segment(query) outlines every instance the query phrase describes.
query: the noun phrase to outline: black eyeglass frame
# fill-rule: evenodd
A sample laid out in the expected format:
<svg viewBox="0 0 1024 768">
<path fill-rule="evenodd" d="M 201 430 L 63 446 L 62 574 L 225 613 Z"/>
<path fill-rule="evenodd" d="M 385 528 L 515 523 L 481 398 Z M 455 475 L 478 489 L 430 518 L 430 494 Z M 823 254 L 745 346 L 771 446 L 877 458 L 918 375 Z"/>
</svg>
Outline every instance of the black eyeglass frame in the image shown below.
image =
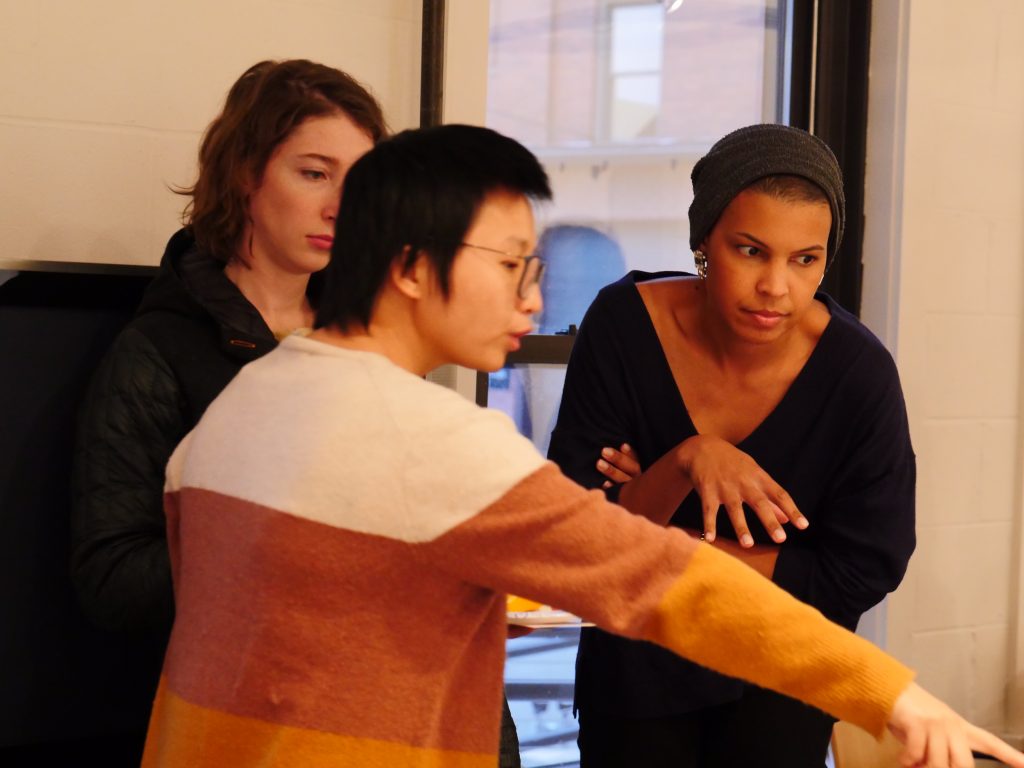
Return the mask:
<svg viewBox="0 0 1024 768">
<path fill-rule="evenodd" d="M 460 246 L 484 251 L 501 255 L 512 259 L 521 260 L 523 264 L 523 271 L 520 276 L 517 288 L 517 295 L 521 300 L 526 298 L 525 293 L 535 285 L 539 286 L 546 264 L 540 254 L 536 252 L 525 255 L 521 255 L 486 246 L 461 241 Z M 526 278 L 530 271 L 530 264 L 535 260 L 537 264 L 537 269 L 529 284 L 525 284 Z"/>
</svg>

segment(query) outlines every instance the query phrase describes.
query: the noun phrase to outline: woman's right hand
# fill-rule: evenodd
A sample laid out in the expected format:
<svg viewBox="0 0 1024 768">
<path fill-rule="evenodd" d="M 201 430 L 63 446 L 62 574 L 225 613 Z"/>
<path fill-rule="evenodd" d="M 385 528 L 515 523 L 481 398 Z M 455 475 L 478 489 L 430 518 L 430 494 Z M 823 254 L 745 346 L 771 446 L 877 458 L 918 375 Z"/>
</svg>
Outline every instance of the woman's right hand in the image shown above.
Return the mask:
<svg viewBox="0 0 1024 768">
<path fill-rule="evenodd" d="M 791 496 L 763 470 L 750 456 L 722 438 L 706 435 L 696 435 L 682 442 L 676 449 L 680 468 L 687 475 L 702 501 L 705 540 L 712 541 L 716 538 L 716 522 L 719 508 L 724 506 L 735 531 L 740 545 L 746 548 L 754 545 L 742 506 L 745 502 L 754 511 L 773 541 L 780 543 L 787 537 L 781 525 L 791 521 L 799 529 L 808 527 L 808 521 L 797 508 Z"/>
<path fill-rule="evenodd" d="M 972 750 L 989 755 L 1013 768 L 1024 768 L 1024 755 L 993 735 L 967 722 L 949 707 L 913 682 L 898 698 L 888 721 L 888 728 L 904 746 L 900 762 L 905 766 L 926 766 L 930 768 L 968 768 L 974 765 Z"/>
</svg>

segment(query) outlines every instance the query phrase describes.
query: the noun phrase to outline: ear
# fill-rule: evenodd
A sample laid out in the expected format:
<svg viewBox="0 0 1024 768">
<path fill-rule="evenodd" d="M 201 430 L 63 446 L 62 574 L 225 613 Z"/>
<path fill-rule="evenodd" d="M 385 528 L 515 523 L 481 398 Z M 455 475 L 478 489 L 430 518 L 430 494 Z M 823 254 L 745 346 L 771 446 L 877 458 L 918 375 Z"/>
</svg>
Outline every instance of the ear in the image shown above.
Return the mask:
<svg viewBox="0 0 1024 768">
<path fill-rule="evenodd" d="M 423 298 L 428 292 L 434 279 L 434 273 L 433 266 L 427 256 L 421 251 L 410 261 L 410 246 L 405 246 L 400 254 L 393 259 L 389 271 L 389 276 L 392 283 L 399 292 L 410 299 L 417 300 Z"/>
</svg>

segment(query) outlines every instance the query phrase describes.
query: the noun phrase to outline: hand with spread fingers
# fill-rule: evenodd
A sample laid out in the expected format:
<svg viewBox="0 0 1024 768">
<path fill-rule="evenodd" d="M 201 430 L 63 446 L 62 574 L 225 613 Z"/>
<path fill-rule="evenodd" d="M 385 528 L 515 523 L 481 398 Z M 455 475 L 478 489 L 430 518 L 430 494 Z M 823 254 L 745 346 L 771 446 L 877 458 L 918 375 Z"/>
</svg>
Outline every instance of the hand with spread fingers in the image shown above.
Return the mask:
<svg viewBox="0 0 1024 768">
<path fill-rule="evenodd" d="M 717 533 L 716 524 L 719 508 L 724 506 L 741 546 L 748 548 L 754 545 L 744 511 L 744 504 L 751 508 L 773 540 L 779 544 L 787 537 L 781 525 L 791 521 L 799 528 L 804 529 L 808 524 L 788 493 L 777 483 L 747 454 L 721 438 L 697 434 L 679 445 L 678 452 L 681 469 L 689 478 L 702 501 L 705 539 L 713 542 Z"/>
<path fill-rule="evenodd" d="M 787 538 L 782 526 L 790 521 L 802 530 L 809 524 L 786 491 L 777 483 L 748 455 L 723 439 L 712 436 L 698 435 L 685 440 L 678 447 L 674 459 L 678 460 L 679 468 L 702 499 L 704 527 L 703 537 L 712 543 L 717 535 L 717 518 L 720 508 L 724 506 L 742 547 L 749 548 L 754 544 L 746 518 L 744 504 L 751 508 L 773 540 L 779 544 Z M 597 468 L 607 479 L 602 486 L 607 489 L 613 485 L 629 482 L 642 474 L 638 458 L 629 444 L 624 443 L 617 449 L 608 446 L 602 449 Z"/>
<path fill-rule="evenodd" d="M 908 768 L 968 768 L 975 765 L 972 750 L 988 755 L 1013 768 L 1024 768 L 1024 755 L 990 733 L 969 723 L 944 703 L 916 684 L 911 684 L 898 698 L 889 719 L 888 728 L 904 746 L 900 759 L 902 765 Z"/>
</svg>

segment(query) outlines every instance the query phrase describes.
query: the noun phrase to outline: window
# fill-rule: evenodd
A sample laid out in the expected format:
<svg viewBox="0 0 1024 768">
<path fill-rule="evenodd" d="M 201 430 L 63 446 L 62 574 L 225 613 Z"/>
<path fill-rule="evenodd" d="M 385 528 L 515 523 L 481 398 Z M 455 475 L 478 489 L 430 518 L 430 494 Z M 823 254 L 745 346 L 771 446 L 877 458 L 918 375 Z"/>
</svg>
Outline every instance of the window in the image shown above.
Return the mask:
<svg viewBox="0 0 1024 768">
<path fill-rule="evenodd" d="M 492 0 L 487 124 L 524 142 L 543 160 L 551 178 L 556 199 L 542 220 L 551 270 L 547 284 L 555 287 L 557 273 L 588 279 L 573 299 L 561 288 L 547 297 L 551 313 L 564 317 L 562 327 L 579 322 L 592 296 L 590 282 L 605 284 L 629 270 L 693 269 L 686 214 L 692 196 L 689 176 L 695 162 L 720 136 L 742 125 L 784 118 L 781 99 L 787 87 L 787 19 L 782 0 L 685 0 L 681 4 L 600 0 L 550 0 L 544 3 L 513 0 Z M 608 239 L 610 244 L 592 264 L 589 240 Z M 621 260 L 617 265 L 606 254 L 610 248 L 618 249 Z"/>
<path fill-rule="evenodd" d="M 510 414 L 522 432 L 545 452 L 558 407 L 571 334 L 599 289 L 631 270 L 693 270 L 686 212 L 691 199 L 690 173 L 694 164 L 721 135 L 749 123 L 787 121 L 792 90 L 792 53 L 794 0 L 665 0 L 492 0 L 487 124 L 524 142 L 544 163 L 552 182 L 555 201 L 540 212 L 541 249 L 549 263 L 542 286 L 546 303 L 539 321 L 539 336 L 531 337 L 503 371 L 479 379 L 478 400 Z M 576 631 L 541 630 L 510 642 L 505 682 L 521 742 L 523 766 L 576 766 L 575 723 L 571 713 Z"/>
<path fill-rule="evenodd" d="M 621 141 L 656 136 L 661 103 L 663 30 L 665 13 L 660 3 L 642 3 L 610 6 L 607 89 L 606 135 L 610 141 Z"/>
</svg>

